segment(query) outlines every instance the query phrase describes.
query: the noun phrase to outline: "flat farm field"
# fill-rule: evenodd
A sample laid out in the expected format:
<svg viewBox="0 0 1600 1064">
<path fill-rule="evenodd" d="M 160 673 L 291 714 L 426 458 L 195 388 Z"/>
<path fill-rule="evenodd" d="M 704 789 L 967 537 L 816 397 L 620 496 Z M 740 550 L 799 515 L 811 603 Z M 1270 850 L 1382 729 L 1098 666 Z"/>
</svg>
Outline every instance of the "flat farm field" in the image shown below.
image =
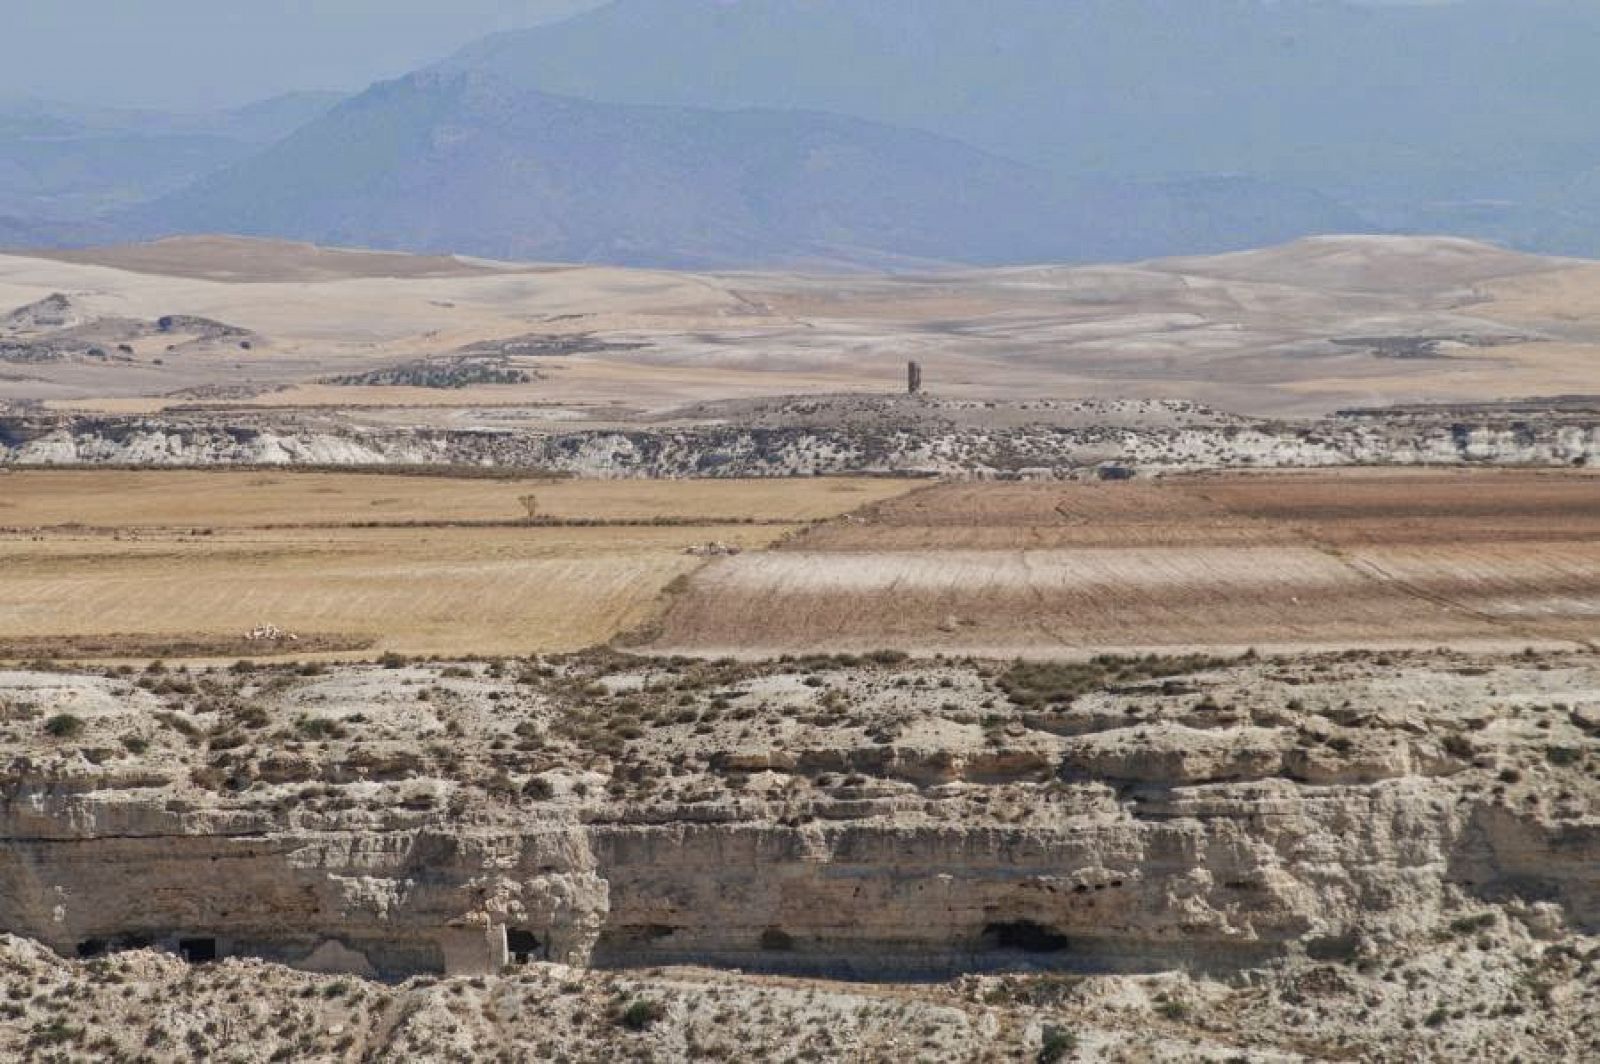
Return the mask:
<svg viewBox="0 0 1600 1064">
<path fill-rule="evenodd" d="M 824 479 L 744 482 L 528 481 L 338 473 L 18 471 L 0 476 L 0 657 L 193 657 L 372 652 L 512 654 L 576 649 L 604 642 L 652 617 L 666 588 L 704 563 L 691 549 L 711 541 L 756 550 L 812 522 L 909 489 L 907 482 Z M 300 637 L 292 641 L 248 641 L 245 634 L 268 625 Z M 524 497 L 532 494 L 541 524 L 527 524 Z"/>
<path fill-rule="evenodd" d="M 908 482 L 865 478 L 818 478 L 799 480 L 614 481 L 376 473 L 277 471 L 137 471 L 81 469 L 0 471 L 0 527 L 21 528 L 279 528 L 431 523 L 516 523 L 528 518 L 526 499 L 533 497 L 537 517 L 566 521 L 805 522 L 829 517 L 903 493 Z"/>
<path fill-rule="evenodd" d="M 657 650 L 704 653 L 844 651 L 883 648 L 960 653 L 1045 656 L 1186 649 L 1304 649 L 1356 647 L 1498 647 L 1590 645 L 1600 634 L 1600 477 L 1583 471 L 1338 471 L 1177 477 L 1129 484 L 948 484 L 914 491 L 811 529 L 772 551 L 719 560 L 698 573 L 664 618 Z"/>
</svg>

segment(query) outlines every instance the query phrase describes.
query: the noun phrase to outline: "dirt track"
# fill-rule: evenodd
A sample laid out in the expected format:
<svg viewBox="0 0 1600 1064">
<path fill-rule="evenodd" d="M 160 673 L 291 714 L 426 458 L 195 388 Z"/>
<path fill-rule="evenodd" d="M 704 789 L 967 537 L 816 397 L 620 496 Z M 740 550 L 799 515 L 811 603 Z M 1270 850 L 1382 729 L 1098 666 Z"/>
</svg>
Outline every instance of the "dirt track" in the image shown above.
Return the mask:
<svg viewBox="0 0 1600 1064">
<path fill-rule="evenodd" d="M 1182 647 L 1511 646 L 1588 642 L 1600 634 L 1600 479 L 1584 473 L 1381 473 L 1357 470 L 1334 473 L 1187 478 L 1133 485 L 948 485 L 902 497 L 816 529 L 779 551 L 720 561 L 701 573 L 666 617 L 662 649 L 846 650 L 886 646 L 933 651 L 1037 654 Z"/>
</svg>

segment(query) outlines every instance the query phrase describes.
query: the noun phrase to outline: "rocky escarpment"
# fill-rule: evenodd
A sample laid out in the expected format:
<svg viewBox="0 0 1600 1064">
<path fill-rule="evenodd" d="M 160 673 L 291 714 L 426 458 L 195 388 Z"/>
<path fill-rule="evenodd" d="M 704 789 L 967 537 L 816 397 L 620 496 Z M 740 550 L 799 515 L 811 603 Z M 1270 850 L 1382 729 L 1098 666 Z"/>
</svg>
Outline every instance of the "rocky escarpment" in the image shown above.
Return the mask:
<svg viewBox="0 0 1600 1064">
<path fill-rule="evenodd" d="M 559 660 L 170 672 L 0 673 L 3 802 L 0 806 L 0 927 L 71 957 L 152 944 L 196 958 L 252 955 L 304 968 L 376 975 L 490 972 L 526 959 L 606 967 L 688 962 L 764 970 L 887 977 L 1042 965 L 1088 971 L 1231 970 L 1299 957 L 1349 957 L 1427 936 L 1483 904 L 1513 906 L 1552 935 L 1600 925 L 1599 661 L 1590 655 L 1478 659 L 1447 655 L 1330 657 L 1297 662 L 1115 661 L 1016 669 L 993 663 L 818 659 L 760 664 L 643 660 L 597 654 Z"/>
<path fill-rule="evenodd" d="M 194 415 L 135 418 L 16 416 L 0 419 L 0 465 L 443 465 L 533 468 L 591 476 L 637 477 L 732 477 L 864 473 L 912 473 L 989 476 L 1063 476 L 1126 467 L 1152 471 L 1244 467 L 1317 467 L 1354 464 L 1571 465 L 1600 460 L 1600 415 L 1580 411 L 1536 417 L 1500 412 L 1411 413 L 1393 418 L 1349 417 L 1298 423 L 1254 421 L 1205 412 L 1186 404 L 1092 402 L 1012 404 L 910 400 L 851 401 L 795 400 L 778 414 L 736 410 L 692 422 L 642 423 L 636 428 L 574 431 L 378 429 L 329 418 Z"/>
</svg>

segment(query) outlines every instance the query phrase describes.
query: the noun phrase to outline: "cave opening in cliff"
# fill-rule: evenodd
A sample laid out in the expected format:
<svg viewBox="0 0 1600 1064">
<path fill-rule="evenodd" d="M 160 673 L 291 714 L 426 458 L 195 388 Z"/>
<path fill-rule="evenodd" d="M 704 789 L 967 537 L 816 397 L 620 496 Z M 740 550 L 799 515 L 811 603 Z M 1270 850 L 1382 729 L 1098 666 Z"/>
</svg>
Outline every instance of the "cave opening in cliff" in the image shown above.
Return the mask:
<svg viewBox="0 0 1600 1064">
<path fill-rule="evenodd" d="M 178 939 L 178 952 L 188 963 L 199 964 L 215 961 L 218 957 L 217 939 L 210 937 L 188 937 Z"/>
<path fill-rule="evenodd" d="M 152 937 L 144 934 L 129 933 L 100 937 L 91 937 L 80 940 L 75 947 L 76 956 L 83 959 L 89 959 L 116 952 L 149 948 L 153 943 Z"/>
<path fill-rule="evenodd" d="M 524 929 L 508 928 L 506 935 L 508 953 L 516 964 L 527 964 L 543 956 L 543 943 L 537 935 Z"/>
<path fill-rule="evenodd" d="M 1067 950 L 1070 944 L 1068 938 L 1053 929 L 1030 920 L 991 923 L 985 926 L 982 937 L 986 948 L 1018 951 L 1028 953 L 1058 953 Z"/>
</svg>

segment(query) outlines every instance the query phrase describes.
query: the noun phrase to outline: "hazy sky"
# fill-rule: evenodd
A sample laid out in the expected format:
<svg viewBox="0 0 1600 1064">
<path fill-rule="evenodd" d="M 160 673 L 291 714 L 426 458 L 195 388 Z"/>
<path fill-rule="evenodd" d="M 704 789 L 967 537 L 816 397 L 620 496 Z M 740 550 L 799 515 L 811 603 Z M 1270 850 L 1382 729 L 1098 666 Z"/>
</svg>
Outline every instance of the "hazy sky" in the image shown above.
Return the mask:
<svg viewBox="0 0 1600 1064">
<path fill-rule="evenodd" d="M 299 89 L 359 89 L 378 79 L 397 76 L 444 56 L 484 34 L 527 26 L 602 5 L 608 0 L 0 0 L 0 98 L 25 96 L 78 103 L 196 110 L 235 105 Z M 1451 0 L 1351 0 L 1360 3 L 1431 3 Z"/>
<path fill-rule="evenodd" d="M 395 76 L 436 59 L 487 33 L 520 27 L 599 5 L 605 0 L 0 0 L 0 97 L 28 96 L 81 103 L 196 110 L 232 105 L 298 89 L 358 89 L 376 79 Z"/>
</svg>

